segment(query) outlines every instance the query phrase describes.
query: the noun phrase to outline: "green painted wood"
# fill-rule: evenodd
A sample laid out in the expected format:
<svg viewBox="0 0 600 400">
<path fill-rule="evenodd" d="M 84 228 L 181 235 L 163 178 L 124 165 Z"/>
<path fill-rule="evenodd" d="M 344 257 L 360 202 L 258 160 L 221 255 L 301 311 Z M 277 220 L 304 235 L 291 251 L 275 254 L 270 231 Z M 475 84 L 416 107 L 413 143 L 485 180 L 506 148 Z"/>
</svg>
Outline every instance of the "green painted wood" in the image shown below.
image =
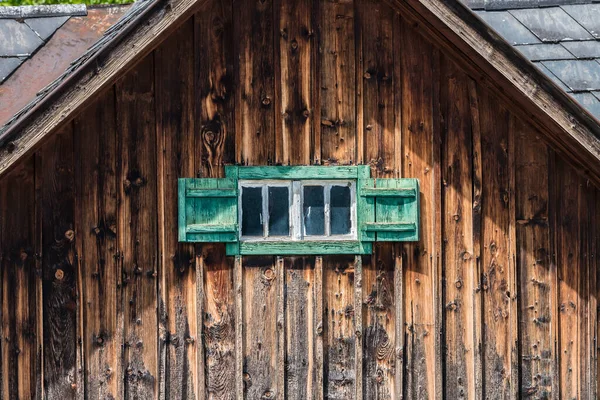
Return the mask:
<svg viewBox="0 0 600 400">
<path fill-rule="evenodd" d="M 375 223 L 375 198 L 373 197 L 363 195 L 364 191 L 369 191 L 373 189 L 375 185 L 375 180 L 368 178 L 359 178 L 357 185 L 357 220 L 359 240 L 367 242 L 372 242 L 376 240 L 376 233 L 365 229 L 366 225 Z"/>
<path fill-rule="evenodd" d="M 370 189 L 366 188 L 362 190 L 360 195 L 366 197 L 399 197 L 414 198 L 417 194 L 415 188 L 374 188 Z"/>
<path fill-rule="evenodd" d="M 188 225 L 186 229 L 186 233 L 238 233 L 238 224 L 225 224 L 215 225 L 191 224 L 193 225 Z"/>
<path fill-rule="evenodd" d="M 391 223 L 393 222 L 385 223 L 381 223 L 377 222 L 375 223 L 368 223 L 363 225 L 363 229 L 368 231 L 385 232 L 412 232 L 416 230 L 416 223 Z"/>
<path fill-rule="evenodd" d="M 356 255 L 363 254 L 371 254 L 372 250 L 372 244 L 368 243 L 356 241 L 326 241 L 314 242 L 310 241 L 294 242 L 239 242 L 239 254 L 244 255 L 318 255 L 341 254 L 352 254 Z M 236 255 L 234 246 L 227 247 L 227 255 Z"/>
<path fill-rule="evenodd" d="M 233 189 L 191 189 L 187 190 L 186 195 L 188 197 L 210 197 L 214 198 L 223 197 L 238 197 L 238 192 L 237 188 Z"/>
<path fill-rule="evenodd" d="M 412 224 L 415 229 L 409 230 L 391 230 L 384 228 L 377 231 L 377 241 L 417 241 L 419 238 L 419 188 L 417 179 L 377 179 L 375 183 L 376 187 L 383 190 L 386 195 L 375 197 L 375 222 L 383 227 L 396 224 Z M 409 197 L 402 196 L 408 190 L 412 190 L 416 195 Z M 395 190 L 398 196 L 389 196 L 389 190 Z"/>
<path fill-rule="evenodd" d="M 297 180 L 301 179 L 308 180 L 349 179 L 358 179 L 359 166 L 249 166 L 247 167 L 238 167 L 238 178 L 248 180 L 277 179 L 284 179 Z"/>
<path fill-rule="evenodd" d="M 233 178 L 223 178 L 217 179 L 213 178 L 193 179 L 179 179 L 179 237 L 181 241 L 188 242 L 238 242 L 238 213 L 237 180 Z M 236 195 L 231 196 L 232 192 Z"/>
<path fill-rule="evenodd" d="M 179 179 L 178 182 L 178 239 L 181 243 L 186 241 L 186 198 L 185 194 L 186 190 L 186 183 L 185 179 Z"/>
</svg>

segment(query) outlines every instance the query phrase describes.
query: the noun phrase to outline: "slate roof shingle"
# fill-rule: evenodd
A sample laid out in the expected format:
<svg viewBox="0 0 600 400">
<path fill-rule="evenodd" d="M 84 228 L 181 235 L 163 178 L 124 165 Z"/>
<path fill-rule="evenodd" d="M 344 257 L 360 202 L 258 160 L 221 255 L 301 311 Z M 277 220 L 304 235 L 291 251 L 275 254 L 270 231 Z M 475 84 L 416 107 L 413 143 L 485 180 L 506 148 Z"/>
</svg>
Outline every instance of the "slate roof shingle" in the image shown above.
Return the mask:
<svg viewBox="0 0 600 400">
<path fill-rule="evenodd" d="M 22 63 L 44 45 L 51 36 L 72 16 L 81 16 L 87 14 L 86 5 L 47 5 L 41 6 L 0 7 L 0 84 L 6 80 Z"/>
<path fill-rule="evenodd" d="M 482 19 L 510 43 L 535 65 L 592 114 L 596 119 L 600 120 L 600 4 L 591 0 L 461 0 L 468 6 Z"/>
</svg>

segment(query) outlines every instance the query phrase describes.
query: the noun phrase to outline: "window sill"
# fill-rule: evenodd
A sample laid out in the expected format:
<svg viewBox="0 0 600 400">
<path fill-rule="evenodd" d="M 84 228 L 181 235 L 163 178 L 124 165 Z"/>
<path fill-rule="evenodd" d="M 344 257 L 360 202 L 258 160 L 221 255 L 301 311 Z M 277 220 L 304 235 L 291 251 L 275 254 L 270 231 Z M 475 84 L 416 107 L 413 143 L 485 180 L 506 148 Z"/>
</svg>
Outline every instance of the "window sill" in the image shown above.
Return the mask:
<svg viewBox="0 0 600 400">
<path fill-rule="evenodd" d="M 353 254 L 355 255 L 372 253 L 372 245 L 370 242 L 352 241 L 307 241 L 285 242 L 277 242 L 262 241 L 258 242 L 250 242 L 228 243 L 226 247 L 227 251 L 227 255 L 283 255 L 287 256 L 298 255 L 317 255 L 340 254 Z"/>
</svg>

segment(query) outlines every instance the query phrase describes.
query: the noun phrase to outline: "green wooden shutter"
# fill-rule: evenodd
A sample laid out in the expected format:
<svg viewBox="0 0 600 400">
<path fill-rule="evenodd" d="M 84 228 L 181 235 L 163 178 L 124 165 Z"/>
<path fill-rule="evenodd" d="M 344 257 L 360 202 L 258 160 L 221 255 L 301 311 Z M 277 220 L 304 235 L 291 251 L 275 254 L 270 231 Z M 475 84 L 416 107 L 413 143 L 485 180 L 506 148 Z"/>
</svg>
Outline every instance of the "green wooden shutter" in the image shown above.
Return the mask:
<svg viewBox="0 0 600 400">
<path fill-rule="evenodd" d="M 417 179 L 380 179 L 358 178 L 358 206 L 359 240 L 368 242 L 377 241 L 419 241 L 419 187 Z"/>
<path fill-rule="evenodd" d="M 193 179 L 179 179 L 178 195 L 179 199 L 179 242 L 215 242 L 238 243 L 238 197 L 237 178 L 211 178 Z"/>
</svg>

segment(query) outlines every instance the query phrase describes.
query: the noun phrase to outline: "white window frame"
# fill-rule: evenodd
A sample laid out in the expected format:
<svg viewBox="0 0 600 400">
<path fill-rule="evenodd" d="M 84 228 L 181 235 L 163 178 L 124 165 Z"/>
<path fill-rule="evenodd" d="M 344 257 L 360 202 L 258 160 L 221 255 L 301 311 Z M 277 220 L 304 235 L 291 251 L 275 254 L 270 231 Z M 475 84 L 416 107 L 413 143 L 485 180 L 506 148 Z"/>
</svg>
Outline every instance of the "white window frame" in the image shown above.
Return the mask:
<svg viewBox="0 0 600 400">
<path fill-rule="evenodd" d="M 350 180 L 239 180 L 238 185 L 239 192 L 238 201 L 239 235 L 240 241 L 249 242 L 269 242 L 294 241 L 354 241 L 358 240 L 357 228 L 356 181 Z M 288 187 L 289 200 L 290 236 L 268 236 L 269 223 L 268 206 L 268 187 Z M 303 186 L 322 186 L 324 190 L 325 235 L 304 235 L 303 213 L 304 193 Z M 242 235 L 242 223 L 243 219 L 242 202 L 243 187 L 262 187 L 262 197 L 263 233 L 262 237 Z M 351 201 L 350 206 L 350 233 L 341 235 L 330 235 L 331 223 L 330 194 L 332 186 L 350 186 Z"/>
</svg>

